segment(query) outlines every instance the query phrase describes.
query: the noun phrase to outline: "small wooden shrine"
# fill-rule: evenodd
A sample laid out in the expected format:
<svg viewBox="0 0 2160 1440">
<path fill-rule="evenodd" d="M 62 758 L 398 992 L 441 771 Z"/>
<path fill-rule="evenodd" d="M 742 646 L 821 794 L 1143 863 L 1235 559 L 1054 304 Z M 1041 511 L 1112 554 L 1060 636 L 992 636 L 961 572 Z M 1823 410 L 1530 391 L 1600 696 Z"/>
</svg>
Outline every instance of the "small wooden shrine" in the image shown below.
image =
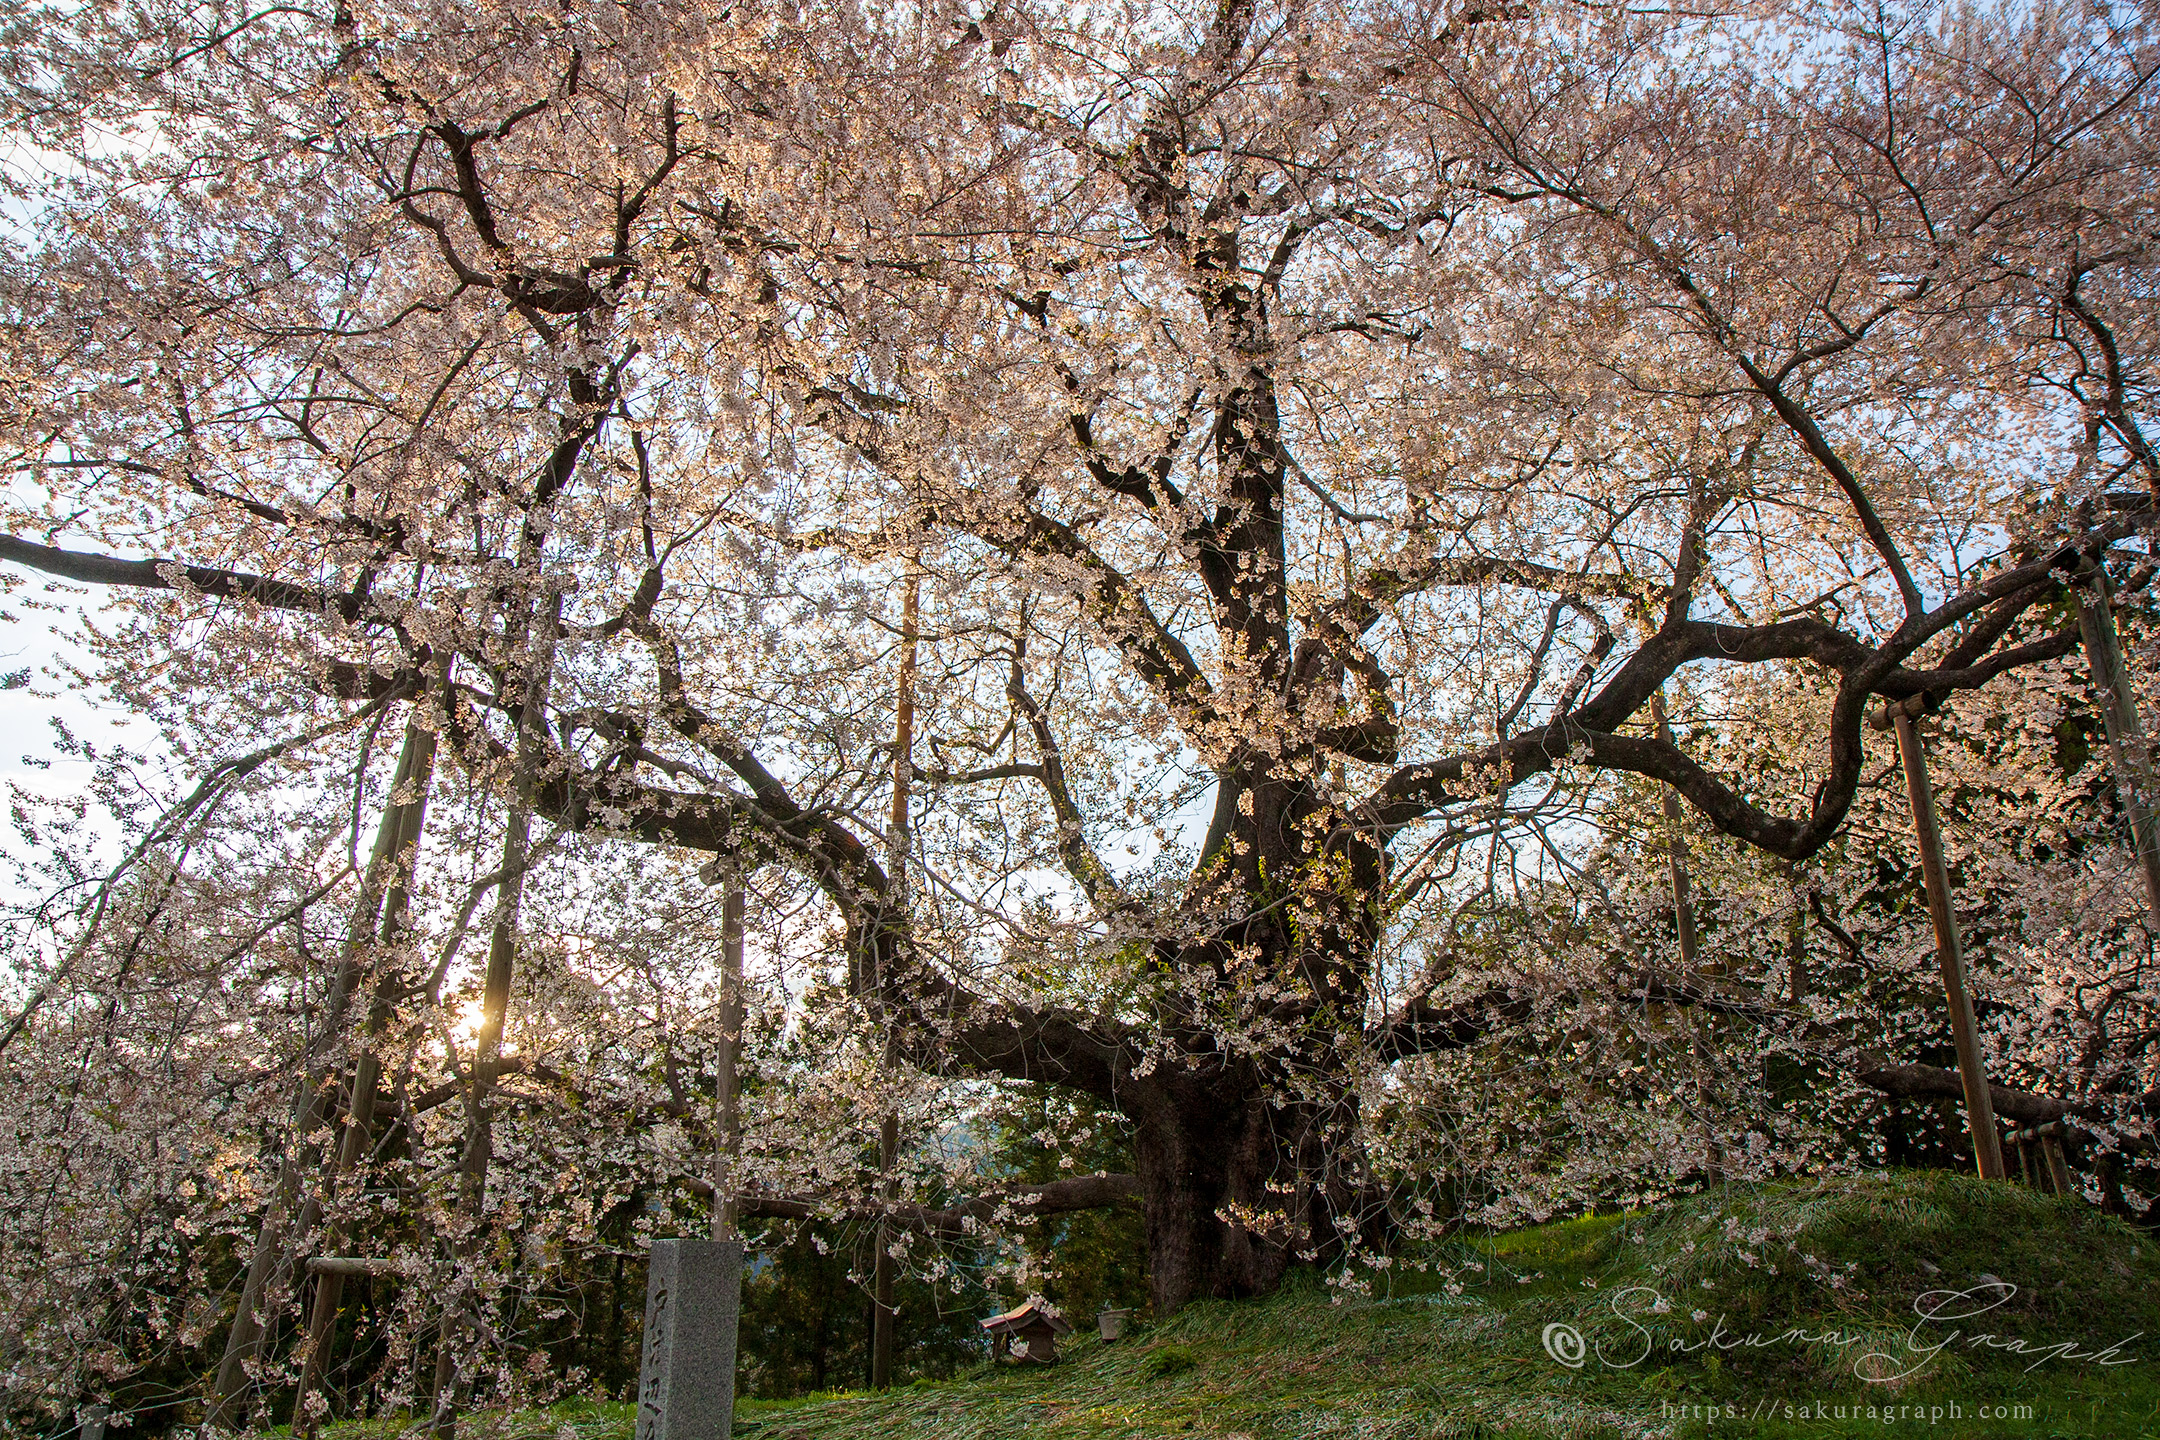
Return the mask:
<svg viewBox="0 0 2160 1440">
<path fill-rule="evenodd" d="M 1073 1327 L 1061 1317 L 1032 1303 L 1026 1303 L 1012 1310 L 979 1322 L 984 1330 L 993 1338 L 993 1359 L 1003 1358 L 1015 1351 L 1014 1341 L 1020 1342 L 1017 1358 L 1026 1363 L 1039 1364 L 1056 1363 L 1055 1341 L 1057 1337 L 1071 1332 Z"/>
</svg>

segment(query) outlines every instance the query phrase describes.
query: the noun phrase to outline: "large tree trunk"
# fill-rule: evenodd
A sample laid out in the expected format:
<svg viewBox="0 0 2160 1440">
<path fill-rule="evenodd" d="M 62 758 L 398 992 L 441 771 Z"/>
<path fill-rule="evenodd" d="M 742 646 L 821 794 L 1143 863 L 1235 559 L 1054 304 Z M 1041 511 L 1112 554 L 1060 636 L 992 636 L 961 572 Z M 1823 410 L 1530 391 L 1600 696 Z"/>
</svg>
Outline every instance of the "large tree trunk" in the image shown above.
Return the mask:
<svg viewBox="0 0 2160 1440">
<path fill-rule="evenodd" d="M 1267 1192 L 1280 1155 L 1261 1103 L 1186 1106 L 1159 1092 L 1149 1092 L 1148 1103 L 1137 1106 L 1135 1148 L 1147 1227 L 1151 1296 L 1157 1315 L 1167 1315 L 1195 1298 L 1236 1298 L 1269 1293 L 1279 1284 L 1292 1258 L 1279 1226 L 1270 1236 L 1248 1228 L 1250 1219 L 1281 1200 Z"/>
<path fill-rule="evenodd" d="M 1298 771 L 1317 767 L 1310 751 L 1224 780 L 1207 849 L 1220 859 L 1188 897 L 1186 919 L 1204 939 L 1180 948 L 1172 962 L 1180 970 L 1213 970 L 1223 981 L 1224 1004 L 1301 1037 L 1272 1055 L 1264 1068 L 1222 1057 L 1211 1020 L 1180 998 L 1157 1015 L 1187 1059 L 1162 1063 L 1152 1076 L 1121 1079 L 1115 1100 L 1135 1125 L 1136 1162 L 1147 1219 L 1152 1299 L 1159 1315 L 1195 1298 L 1239 1298 L 1272 1292 L 1295 1259 L 1331 1260 L 1360 1227 L 1356 1089 L 1342 1067 L 1356 1048 L 1339 1029 L 1362 1015 L 1386 857 L 1361 838 Z M 1255 993 L 1263 981 L 1276 998 Z"/>
<path fill-rule="evenodd" d="M 1146 1221 L 1151 1299 L 1159 1317 L 1194 1299 L 1244 1298 L 1270 1294 L 1299 1259 L 1325 1260 L 1341 1253 L 1344 1238 L 1357 1223 L 1351 1185 L 1330 1182 L 1331 1169 L 1319 1160 L 1323 1111 L 1307 1103 L 1277 1104 L 1255 1076 L 1245 1075 L 1205 1082 L 1184 1078 L 1136 1081 L 1120 1097 L 1135 1124 L 1134 1147 Z M 1347 1093 L 1329 1111 L 1339 1120 L 1350 1115 L 1355 1099 Z"/>
</svg>

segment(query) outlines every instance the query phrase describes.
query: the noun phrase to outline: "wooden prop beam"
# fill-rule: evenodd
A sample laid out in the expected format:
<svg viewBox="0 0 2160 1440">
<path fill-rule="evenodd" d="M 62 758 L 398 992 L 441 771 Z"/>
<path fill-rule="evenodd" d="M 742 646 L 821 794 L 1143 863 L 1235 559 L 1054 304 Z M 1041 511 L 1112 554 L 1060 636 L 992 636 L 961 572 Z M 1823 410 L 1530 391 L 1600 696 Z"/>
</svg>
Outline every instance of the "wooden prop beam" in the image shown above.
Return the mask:
<svg viewBox="0 0 2160 1440">
<path fill-rule="evenodd" d="M 1987 1179 L 2007 1179 L 2000 1138 L 1979 1048 L 1976 1023 L 1968 989 L 1967 972 L 1942 849 L 1939 822 L 1922 740 L 1914 721 L 1922 696 L 1884 707 L 1873 719 L 1878 729 L 1894 727 L 1907 784 L 1907 790 L 1955 1046 L 1978 1174 Z"/>
</svg>

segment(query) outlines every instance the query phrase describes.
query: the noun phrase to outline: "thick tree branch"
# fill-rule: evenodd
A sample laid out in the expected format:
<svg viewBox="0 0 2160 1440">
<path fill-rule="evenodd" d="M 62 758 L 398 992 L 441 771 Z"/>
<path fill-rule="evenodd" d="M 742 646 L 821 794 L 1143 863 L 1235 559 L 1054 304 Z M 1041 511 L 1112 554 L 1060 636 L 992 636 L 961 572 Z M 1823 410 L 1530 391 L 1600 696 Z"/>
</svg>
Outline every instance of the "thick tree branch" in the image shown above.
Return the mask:
<svg viewBox="0 0 2160 1440">
<path fill-rule="evenodd" d="M 1495 1038 L 1535 1015 L 1540 998 L 1554 1004 L 1583 998 L 1573 993 L 1540 997 L 1527 987 L 1494 987 L 1469 1000 L 1440 1008 L 1421 995 L 1406 1003 L 1366 1037 L 1376 1057 L 1386 1062 L 1470 1048 Z M 1863 1055 L 1850 1073 L 1860 1083 L 1893 1099 L 1964 1101 L 1964 1088 L 1956 1070 L 1921 1064 L 1893 1064 L 1877 1053 Z M 1681 979 L 1651 979 L 1611 997 L 1703 1009 L 1758 1020 L 1798 1017 L 1757 1002 L 1721 995 L 1702 984 Z M 2027 1124 L 2040 1124 L 2067 1118 L 2102 1118 L 2114 1108 L 2107 1097 L 2071 1098 L 1989 1084 L 1997 1116 Z M 2160 1114 L 2160 1089 L 2135 1098 L 2135 1106 L 2145 1114 Z"/>
<path fill-rule="evenodd" d="M 364 597 L 226 569 L 190 564 L 167 559 L 128 560 L 94 553 L 67 550 L 11 536 L 0 536 L 0 561 L 85 584 L 188 591 L 216 597 L 246 600 L 273 608 L 319 614 L 335 614 L 349 623 L 359 620 L 368 608 Z"/>
</svg>

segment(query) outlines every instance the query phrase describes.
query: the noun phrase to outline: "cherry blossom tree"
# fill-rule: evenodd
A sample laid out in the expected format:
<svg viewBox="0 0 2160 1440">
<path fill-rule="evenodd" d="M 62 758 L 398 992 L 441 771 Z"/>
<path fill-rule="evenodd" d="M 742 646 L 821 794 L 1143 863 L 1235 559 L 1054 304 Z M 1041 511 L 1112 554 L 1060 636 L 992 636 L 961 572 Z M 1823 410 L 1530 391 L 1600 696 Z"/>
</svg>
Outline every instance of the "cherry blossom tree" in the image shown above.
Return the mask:
<svg viewBox="0 0 2160 1440">
<path fill-rule="evenodd" d="M 2108 12 L 1761 9 L 1714 15 L 1231 2 L 1197 18 L 1169 8 L 515 10 L 25 11 L 8 76 L 12 129 L 54 159 L 6 270 L 11 492 L 0 556 L 22 571 L 150 592 L 139 687 L 322 725 L 427 694 L 448 763 L 508 810 L 566 832 L 701 852 L 716 878 L 774 869 L 801 877 L 831 914 L 854 1008 L 918 1072 L 1073 1087 L 1131 1120 L 1157 1306 L 1270 1290 L 1291 1263 L 1368 1241 L 1383 1212 L 1366 1118 L 1375 1066 L 1408 1073 L 1520 1018 L 1520 984 L 1447 936 L 1459 908 L 1534 861 L 1575 876 L 1589 827 L 1631 787 L 1670 786 L 1714 834 L 1795 865 L 1839 839 L 1867 776 L 1870 707 L 2004 686 L 2078 648 L 2060 607 L 2067 570 L 2132 551 L 2160 481 L 2149 433 L 2153 36 Z M 890 873 L 891 665 L 903 575 L 924 586 L 912 883 Z M 1635 971 L 1643 998 L 1707 1016 L 1713 996 L 1652 944 Z M 1685 685 L 1718 721 L 1662 737 L 1650 701 Z M 1098 1203 L 1104 1185 L 1077 1184 L 1039 1203 Z"/>
</svg>

